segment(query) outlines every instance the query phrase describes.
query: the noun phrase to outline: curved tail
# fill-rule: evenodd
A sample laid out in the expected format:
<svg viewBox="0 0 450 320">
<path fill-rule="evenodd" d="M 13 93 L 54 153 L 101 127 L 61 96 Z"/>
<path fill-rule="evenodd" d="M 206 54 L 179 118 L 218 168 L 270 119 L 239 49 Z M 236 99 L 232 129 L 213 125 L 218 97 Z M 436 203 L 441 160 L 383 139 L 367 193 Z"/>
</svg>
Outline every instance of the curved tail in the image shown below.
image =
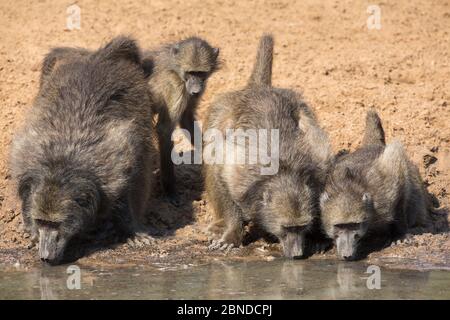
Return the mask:
<svg viewBox="0 0 450 320">
<path fill-rule="evenodd" d="M 378 115 L 376 111 L 372 109 L 367 112 L 366 121 L 366 126 L 363 140 L 361 145 L 378 145 L 385 146 L 385 135 L 381 120 Z"/>
<path fill-rule="evenodd" d="M 273 49 L 274 43 L 272 35 L 268 34 L 264 34 L 261 38 L 260 41 L 257 54 L 256 59 L 251 76 L 248 83 L 248 86 L 271 86 L 272 70 L 273 53 Z"/>
</svg>

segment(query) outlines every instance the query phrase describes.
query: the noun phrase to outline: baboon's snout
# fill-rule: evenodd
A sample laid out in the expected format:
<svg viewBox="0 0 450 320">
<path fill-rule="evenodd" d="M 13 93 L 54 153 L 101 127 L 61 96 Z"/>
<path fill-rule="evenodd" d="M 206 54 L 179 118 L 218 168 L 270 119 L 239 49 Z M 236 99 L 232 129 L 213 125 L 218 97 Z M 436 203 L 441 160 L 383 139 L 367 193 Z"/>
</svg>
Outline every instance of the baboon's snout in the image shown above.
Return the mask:
<svg viewBox="0 0 450 320">
<path fill-rule="evenodd" d="M 303 257 L 304 253 L 303 246 L 303 236 L 301 233 L 293 232 L 288 232 L 284 238 L 281 240 L 282 244 L 284 256 L 288 257 L 289 258 L 299 258 Z"/>
<path fill-rule="evenodd" d="M 202 92 L 203 88 L 203 82 L 199 79 L 195 77 L 189 77 L 186 83 L 186 88 L 188 92 L 191 96 L 199 95 Z"/>
<path fill-rule="evenodd" d="M 39 256 L 42 261 L 51 264 L 57 264 L 61 259 L 63 254 L 64 248 L 63 241 L 60 240 L 59 233 L 58 231 L 50 228 L 39 228 Z"/>
<path fill-rule="evenodd" d="M 336 244 L 337 252 L 338 256 L 344 260 L 355 260 L 357 248 L 357 244 L 356 235 L 352 232 L 343 232 L 338 236 L 336 240 Z"/>
<path fill-rule="evenodd" d="M 189 88 L 189 94 L 194 96 L 200 94 L 202 90 L 202 86 L 199 84 L 195 85 L 194 85 Z"/>
</svg>

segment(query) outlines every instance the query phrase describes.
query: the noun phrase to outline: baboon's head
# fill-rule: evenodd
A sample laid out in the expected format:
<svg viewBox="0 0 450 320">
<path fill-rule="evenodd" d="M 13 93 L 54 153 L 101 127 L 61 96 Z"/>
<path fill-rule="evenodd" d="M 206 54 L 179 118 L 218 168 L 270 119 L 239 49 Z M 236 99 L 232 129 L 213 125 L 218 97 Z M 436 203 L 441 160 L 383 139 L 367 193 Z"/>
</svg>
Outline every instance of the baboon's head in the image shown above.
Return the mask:
<svg viewBox="0 0 450 320">
<path fill-rule="evenodd" d="M 337 249 L 337 253 L 340 258 L 346 260 L 357 260 L 361 253 L 361 244 L 367 232 L 371 217 L 373 217 L 373 203 L 371 195 L 365 191 L 364 184 L 357 181 L 355 177 L 348 175 L 345 177 L 341 177 L 339 181 L 335 182 L 330 178 L 326 186 L 325 191 L 320 197 L 321 217 L 324 228 L 328 236 L 334 240 Z"/>
<path fill-rule="evenodd" d="M 284 256 L 292 258 L 302 258 L 305 254 L 305 236 L 312 228 L 314 220 L 317 215 L 317 208 L 313 190 L 308 181 L 301 177 L 303 176 L 293 173 L 281 174 L 271 179 L 264 193 L 264 197 L 262 213 L 262 223 L 267 231 L 277 236 L 283 248 Z"/>
<path fill-rule="evenodd" d="M 27 185 L 22 185 L 21 188 L 29 188 L 30 196 L 30 211 L 33 224 L 39 239 L 39 256 L 41 260 L 50 264 L 59 264 L 64 257 L 64 253 L 68 243 L 73 237 L 80 234 L 93 224 L 98 209 L 100 205 L 100 194 L 99 189 L 96 184 L 89 175 L 74 171 L 71 172 L 63 170 L 41 178 L 27 181 Z"/>
<path fill-rule="evenodd" d="M 192 37 L 175 44 L 171 46 L 170 53 L 174 62 L 173 66 L 178 75 L 185 83 L 185 88 L 189 95 L 194 96 L 199 96 L 203 93 L 208 77 L 218 68 L 218 61 L 219 49 L 211 47 L 207 42 L 199 38 Z"/>
</svg>

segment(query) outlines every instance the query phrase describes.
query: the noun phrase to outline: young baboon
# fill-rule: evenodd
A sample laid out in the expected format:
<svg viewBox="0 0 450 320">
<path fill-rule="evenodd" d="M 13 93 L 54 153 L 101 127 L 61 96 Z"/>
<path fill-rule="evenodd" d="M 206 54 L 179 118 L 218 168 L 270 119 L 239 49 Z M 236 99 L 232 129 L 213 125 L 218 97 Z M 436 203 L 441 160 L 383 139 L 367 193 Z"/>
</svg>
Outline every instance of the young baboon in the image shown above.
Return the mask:
<svg viewBox="0 0 450 320">
<path fill-rule="evenodd" d="M 228 249 L 242 244 L 244 224 L 251 221 L 277 237 L 281 243 L 286 257 L 304 257 L 312 246 L 305 238 L 316 235 L 319 220 L 318 213 L 320 188 L 325 179 L 326 171 L 333 157 L 327 135 L 318 125 L 313 112 L 297 93 L 291 90 L 275 88 L 271 86 L 273 40 L 270 35 L 265 35 L 261 38 L 253 71 L 247 86 L 241 90 L 224 94 L 214 100 L 207 116 L 205 130 L 219 130 L 225 137 L 227 129 L 252 130 L 265 130 L 269 137 L 272 129 L 278 130 L 279 140 L 270 144 L 271 156 L 278 157 L 279 169 L 275 174 L 262 175 L 260 169 L 264 166 L 259 159 L 255 165 L 247 161 L 243 164 L 232 163 L 212 164 L 205 160 L 205 185 L 209 201 L 214 209 L 215 219 L 212 226 L 224 224 L 225 230 L 221 238 L 213 241 L 210 249 Z M 266 146 L 259 140 L 256 153 Z M 246 154 L 248 150 L 237 147 L 237 153 Z"/>
<path fill-rule="evenodd" d="M 158 115 L 157 130 L 159 142 L 161 179 L 163 188 L 172 204 L 178 205 L 179 201 L 176 191 L 176 184 L 173 163 L 171 159 L 173 144 L 171 137 L 173 131 L 178 124 L 190 132 L 192 145 L 194 136 L 195 109 L 206 86 L 206 82 L 213 72 L 217 70 L 219 49 L 211 47 L 206 41 L 196 37 L 192 37 L 182 41 L 162 47 L 159 51 L 148 52 L 144 54 L 144 68 L 151 71 L 149 82 L 150 89 L 155 99 L 154 109 Z"/>
<path fill-rule="evenodd" d="M 393 240 L 403 236 L 412 228 L 430 228 L 430 205 L 428 196 L 417 168 L 408 158 L 401 143 L 397 140 L 385 146 L 385 137 L 381 121 L 375 111 L 371 110 L 367 113 L 365 133 L 362 146 L 354 152 L 338 157 L 327 180 L 325 191 L 321 197 L 321 216 L 324 230 L 330 238 L 334 239 L 339 257 L 346 260 L 355 260 L 363 257 L 372 250 L 376 249 L 388 244 Z"/>
<path fill-rule="evenodd" d="M 141 64 L 139 49 L 134 40 L 119 36 L 97 51 L 91 52 L 65 48 L 53 49 L 44 60 L 41 87 L 23 129 L 14 137 L 11 158 L 12 174 L 18 186 L 18 193 L 22 202 L 22 211 L 25 228 L 32 236 L 33 242 L 39 243 L 39 255 L 42 260 L 56 265 L 63 260 L 66 247 L 71 240 L 100 225 L 103 218 L 110 219 L 117 223 L 120 233 L 138 243 L 148 243 L 149 239 L 142 232 L 139 221 L 146 210 L 151 185 L 152 127 L 151 97 Z"/>
</svg>

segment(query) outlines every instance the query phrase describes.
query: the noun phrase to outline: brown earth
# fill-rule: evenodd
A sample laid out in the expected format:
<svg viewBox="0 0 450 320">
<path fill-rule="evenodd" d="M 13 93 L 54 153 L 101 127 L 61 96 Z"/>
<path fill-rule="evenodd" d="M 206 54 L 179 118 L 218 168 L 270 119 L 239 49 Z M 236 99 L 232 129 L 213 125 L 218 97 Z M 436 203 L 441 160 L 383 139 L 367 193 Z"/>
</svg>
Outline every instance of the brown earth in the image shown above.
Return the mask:
<svg viewBox="0 0 450 320">
<path fill-rule="evenodd" d="M 201 104 L 200 119 L 214 95 L 241 87 L 246 83 L 255 54 L 255 47 L 262 32 L 272 32 L 276 40 L 273 82 L 277 86 L 292 88 L 303 92 L 330 136 L 335 150 L 356 148 L 360 142 L 366 108 L 375 107 L 382 117 L 388 139 L 398 138 L 404 143 L 411 157 L 419 166 L 426 182 L 443 207 L 449 207 L 450 176 L 450 2 L 441 0 L 391 1 L 378 1 L 381 11 L 381 30 L 369 30 L 366 23 L 369 16 L 367 9 L 374 1 L 227 1 L 157 1 L 76 1 L 81 10 L 81 30 L 66 30 L 66 10 L 72 1 L 44 1 L 0 0 L 0 28 L 2 32 L 0 44 L 0 203 L 0 262 L 7 265 L 34 263 L 35 252 L 26 249 L 27 242 L 21 230 L 20 206 L 15 198 L 8 170 L 9 147 L 13 134 L 31 107 L 33 98 L 37 91 L 41 59 L 50 48 L 56 46 L 80 46 L 94 49 L 118 34 L 133 35 L 143 47 L 152 47 L 192 35 L 199 35 L 221 49 L 222 69 L 213 76 Z M 208 206 L 202 193 L 198 166 L 177 168 L 185 205 L 176 208 L 161 200 L 157 191 L 149 215 L 152 225 L 161 235 L 151 247 L 133 250 L 124 245 L 99 251 L 81 259 L 80 263 L 96 263 L 114 265 L 126 265 L 151 263 L 176 263 L 185 264 L 217 258 L 250 259 L 271 259 L 279 254 L 277 245 L 268 245 L 260 241 L 225 257 L 221 254 L 206 252 L 207 237 L 203 232 L 209 221 Z M 392 266 L 431 268 L 450 268 L 450 238 L 448 234 L 434 235 L 426 234 L 414 237 L 409 243 L 396 245 L 371 255 L 368 260 Z"/>
</svg>

